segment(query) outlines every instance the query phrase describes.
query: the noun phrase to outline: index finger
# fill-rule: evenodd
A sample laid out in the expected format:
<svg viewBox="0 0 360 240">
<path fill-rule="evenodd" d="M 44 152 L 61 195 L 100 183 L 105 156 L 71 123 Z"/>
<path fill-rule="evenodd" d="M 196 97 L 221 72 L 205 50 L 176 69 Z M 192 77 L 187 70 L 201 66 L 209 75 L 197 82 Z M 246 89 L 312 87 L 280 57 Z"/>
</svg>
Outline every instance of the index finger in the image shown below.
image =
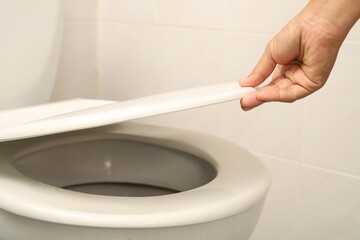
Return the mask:
<svg viewBox="0 0 360 240">
<path fill-rule="evenodd" d="M 269 43 L 266 48 L 265 51 L 257 64 L 251 73 L 248 77 L 240 81 L 240 85 L 244 87 L 253 87 L 258 85 L 265 81 L 271 74 L 274 70 L 277 64 L 273 58 L 271 52 L 271 43 Z"/>
</svg>

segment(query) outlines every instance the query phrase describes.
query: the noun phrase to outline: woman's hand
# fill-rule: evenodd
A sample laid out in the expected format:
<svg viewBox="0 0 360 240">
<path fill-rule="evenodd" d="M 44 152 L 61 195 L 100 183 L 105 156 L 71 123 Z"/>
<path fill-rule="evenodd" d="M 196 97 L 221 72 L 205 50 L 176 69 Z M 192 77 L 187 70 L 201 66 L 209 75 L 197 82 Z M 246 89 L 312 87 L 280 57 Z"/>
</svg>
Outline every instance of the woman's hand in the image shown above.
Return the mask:
<svg viewBox="0 0 360 240">
<path fill-rule="evenodd" d="M 346 2 L 347 5 L 351 1 L 357 5 L 352 7 L 354 17 L 349 17 L 349 11 L 343 18 L 344 12 L 338 5 L 332 5 L 330 0 L 329 6 L 324 6 L 328 0 L 312 0 L 305 9 L 284 27 L 268 44 L 263 55 L 254 69 L 248 77 L 240 81 L 240 86 L 250 86 L 254 87 L 262 83 L 273 73 L 271 82 L 267 85 L 255 92 L 247 96 L 241 100 L 241 105 L 244 110 L 249 110 L 266 102 L 274 101 L 287 102 L 293 102 L 307 96 L 321 88 L 326 82 L 334 65 L 340 47 L 347 34 L 360 16 L 360 3 L 355 0 L 338 0 L 333 2 Z M 342 22 L 338 19 L 342 17 Z"/>
</svg>

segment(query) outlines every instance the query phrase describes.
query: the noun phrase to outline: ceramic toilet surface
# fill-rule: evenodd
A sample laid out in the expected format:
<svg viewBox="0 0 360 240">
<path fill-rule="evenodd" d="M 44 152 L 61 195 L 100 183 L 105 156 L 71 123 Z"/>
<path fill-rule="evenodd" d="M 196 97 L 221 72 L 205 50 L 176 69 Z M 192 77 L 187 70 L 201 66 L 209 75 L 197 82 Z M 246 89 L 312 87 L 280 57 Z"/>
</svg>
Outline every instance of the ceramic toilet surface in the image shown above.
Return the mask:
<svg viewBox="0 0 360 240">
<path fill-rule="evenodd" d="M 144 228 L 171 227 L 198 224 L 209 222 L 233 216 L 246 210 L 263 201 L 270 184 L 270 180 L 267 170 L 257 158 L 247 151 L 234 144 L 218 138 L 202 134 L 173 129 L 129 123 L 125 123 L 82 131 L 66 133 L 50 136 L 0 143 L 0 206 L 3 210 L 32 219 L 48 222 L 78 226 L 116 228 Z M 163 148 L 174 149 L 204 160 L 211 165 L 215 172 L 214 176 L 208 178 L 207 182 L 192 186 L 188 189 L 181 189 L 178 193 L 147 197 L 122 197 L 98 195 L 75 192 L 45 184 L 30 178 L 19 171 L 14 163 L 19 159 L 30 154 L 62 146 L 84 142 L 112 140 L 132 141 L 159 146 Z M 198 174 L 179 170 L 183 179 L 190 178 Z M 84 161 L 84 171 L 88 167 Z"/>
</svg>

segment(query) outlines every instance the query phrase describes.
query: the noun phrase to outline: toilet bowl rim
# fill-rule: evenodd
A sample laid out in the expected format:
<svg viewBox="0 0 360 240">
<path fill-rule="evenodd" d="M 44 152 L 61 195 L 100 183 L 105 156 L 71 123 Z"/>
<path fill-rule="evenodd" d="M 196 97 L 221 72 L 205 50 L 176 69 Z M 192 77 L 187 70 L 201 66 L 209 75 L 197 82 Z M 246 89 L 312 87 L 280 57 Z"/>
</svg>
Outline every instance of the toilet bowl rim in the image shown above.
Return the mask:
<svg viewBox="0 0 360 240">
<path fill-rule="evenodd" d="M 149 126 L 130 123 L 97 129 L 63 134 L 67 136 L 97 133 L 125 134 L 135 139 L 140 137 L 153 143 L 167 145 L 199 156 L 201 150 L 210 156 L 201 156 L 207 159 L 211 158 L 217 169 L 218 174 L 214 180 L 207 184 L 198 188 L 178 194 L 141 198 L 121 198 L 100 196 L 78 193 L 52 187 L 29 179 L 13 170 L 11 165 L 4 166 L 5 161 L 1 161 L 0 173 L 3 177 L 7 167 L 13 173 L 12 178 L 0 182 L 0 189 L 9 189 L 5 191 L 0 191 L 0 208 L 16 214 L 40 220 L 74 225 L 98 227 L 123 228 L 136 228 L 165 227 L 194 224 L 211 221 L 237 214 L 250 208 L 260 201 L 265 197 L 270 185 L 270 178 L 267 170 L 261 162 L 253 155 L 244 149 L 234 144 L 218 138 L 199 133 L 189 131 L 153 126 Z M 251 169 L 252 173 L 243 173 L 239 175 L 235 170 L 243 168 Z M 223 156 L 223 146 L 227 151 L 233 151 L 233 154 L 228 154 L 226 162 Z M 39 139 L 53 139 L 57 136 L 39 137 Z M 22 140 L 18 142 L 36 142 L 41 140 Z M 243 160 L 236 159 L 235 155 L 243 155 Z M 0 147 L 8 146 L 12 143 L 3 143 Z M 76 208 L 70 203 L 80 203 Z M 220 148 L 210 148 L 215 144 Z M 102 202 L 105 206 L 99 206 Z"/>
</svg>

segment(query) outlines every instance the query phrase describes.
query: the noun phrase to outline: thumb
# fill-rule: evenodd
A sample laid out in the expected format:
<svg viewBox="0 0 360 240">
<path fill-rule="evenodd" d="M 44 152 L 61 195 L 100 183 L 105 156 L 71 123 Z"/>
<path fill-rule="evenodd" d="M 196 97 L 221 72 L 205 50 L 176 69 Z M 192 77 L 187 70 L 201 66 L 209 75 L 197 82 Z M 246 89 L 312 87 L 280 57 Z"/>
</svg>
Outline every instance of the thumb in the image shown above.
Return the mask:
<svg viewBox="0 0 360 240">
<path fill-rule="evenodd" d="M 242 87 L 254 87 L 260 84 L 266 80 L 271 74 L 275 68 L 277 64 L 273 58 L 271 52 L 271 43 L 269 43 L 266 48 L 265 51 L 257 64 L 249 76 L 239 82 Z"/>
</svg>

